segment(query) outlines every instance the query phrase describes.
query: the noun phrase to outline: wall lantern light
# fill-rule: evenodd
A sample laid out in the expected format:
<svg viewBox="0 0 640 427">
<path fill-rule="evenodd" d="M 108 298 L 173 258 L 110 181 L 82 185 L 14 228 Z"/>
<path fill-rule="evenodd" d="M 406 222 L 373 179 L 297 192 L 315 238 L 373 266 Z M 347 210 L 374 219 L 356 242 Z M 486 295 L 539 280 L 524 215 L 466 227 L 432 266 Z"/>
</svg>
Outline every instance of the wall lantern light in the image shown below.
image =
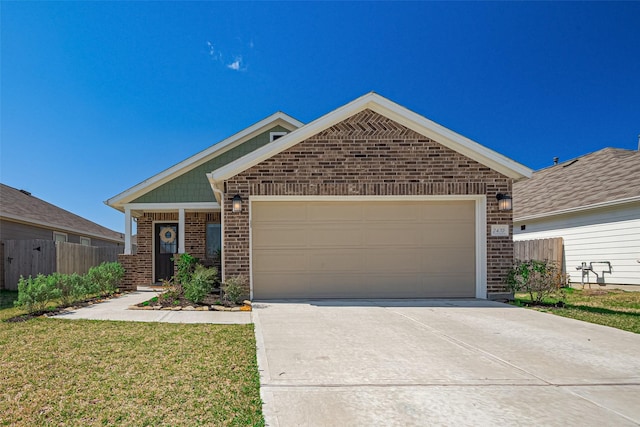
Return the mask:
<svg viewBox="0 0 640 427">
<path fill-rule="evenodd" d="M 242 208 L 242 199 L 240 195 L 237 194 L 233 197 L 232 202 L 232 210 L 234 213 L 237 212 L 241 212 Z"/>
<path fill-rule="evenodd" d="M 501 211 L 507 211 L 512 210 L 512 197 L 508 195 L 500 193 L 499 192 L 496 196 L 496 197 L 498 201 L 498 209 Z"/>
</svg>

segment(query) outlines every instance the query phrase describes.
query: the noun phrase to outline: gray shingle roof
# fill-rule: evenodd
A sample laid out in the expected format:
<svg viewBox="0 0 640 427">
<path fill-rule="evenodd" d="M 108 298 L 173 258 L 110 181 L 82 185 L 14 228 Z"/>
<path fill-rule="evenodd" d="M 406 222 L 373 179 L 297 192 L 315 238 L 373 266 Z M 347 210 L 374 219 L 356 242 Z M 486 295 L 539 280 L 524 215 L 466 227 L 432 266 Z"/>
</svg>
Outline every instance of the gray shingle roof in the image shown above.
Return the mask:
<svg viewBox="0 0 640 427">
<path fill-rule="evenodd" d="M 640 196 L 640 152 L 633 150 L 607 148 L 534 172 L 532 178 L 513 183 L 513 209 L 514 219 L 596 204 Z"/>
<path fill-rule="evenodd" d="M 122 234 L 102 226 L 26 193 L 4 184 L 0 184 L 0 216 L 8 218 L 17 218 L 22 222 L 38 224 L 43 224 L 49 228 L 61 230 L 75 231 L 81 234 L 86 234 L 93 237 L 101 238 L 112 241 L 123 241 Z"/>
</svg>

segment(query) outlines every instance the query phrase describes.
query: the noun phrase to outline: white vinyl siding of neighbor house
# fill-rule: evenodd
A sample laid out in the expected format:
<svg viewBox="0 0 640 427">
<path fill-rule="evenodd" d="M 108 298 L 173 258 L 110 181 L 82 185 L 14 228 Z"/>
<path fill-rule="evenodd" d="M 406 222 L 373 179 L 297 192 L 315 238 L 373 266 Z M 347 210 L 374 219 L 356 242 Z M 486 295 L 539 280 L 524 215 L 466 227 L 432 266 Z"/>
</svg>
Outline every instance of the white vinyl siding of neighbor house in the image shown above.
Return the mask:
<svg viewBox="0 0 640 427">
<path fill-rule="evenodd" d="M 636 203 L 629 205 L 574 213 L 538 219 L 514 221 L 514 241 L 562 237 L 564 241 L 564 256 L 566 269 L 572 283 L 581 283 L 581 272 L 575 268 L 583 262 L 610 261 L 613 272 L 604 274 L 604 284 L 617 284 L 640 285 L 640 224 L 640 204 Z M 602 269 L 609 269 L 605 264 L 593 265 L 597 273 L 602 277 Z M 596 283 L 596 276 L 590 272 L 590 282 Z M 522 225 L 526 226 L 526 230 L 521 230 Z"/>
</svg>

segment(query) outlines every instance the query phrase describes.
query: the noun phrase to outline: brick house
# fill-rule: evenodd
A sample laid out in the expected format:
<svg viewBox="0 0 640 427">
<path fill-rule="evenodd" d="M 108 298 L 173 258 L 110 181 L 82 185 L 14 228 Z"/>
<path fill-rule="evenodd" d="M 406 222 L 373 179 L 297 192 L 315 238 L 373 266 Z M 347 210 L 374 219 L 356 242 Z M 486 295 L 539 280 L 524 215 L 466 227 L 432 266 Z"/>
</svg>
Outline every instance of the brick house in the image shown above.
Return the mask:
<svg viewBox="0 0 640 427">
<path fill-rule="evenodd" d="M 249 279 L 247 294 L 256 299 L 289 298 L 373 298 L 470 297 L 483 298 L 504 291 L 503 279 L 513 259 L 512 214 L 509 205 L 513 181 L 531 176 L 532 170 L 371 92 L 305 125 L 281 112 L 275 114 L 105 202 L 125 213 L 125 253 L 122 257 L 129 286 L 146 285 L 172 274 L 171 255 L 185 251 L 213 264 L 217 248 L 221 250 L 222 278 L 241 275 Z M 138 253 L 131 254 L 131 218 L 137 218 Z"/>
</svg>

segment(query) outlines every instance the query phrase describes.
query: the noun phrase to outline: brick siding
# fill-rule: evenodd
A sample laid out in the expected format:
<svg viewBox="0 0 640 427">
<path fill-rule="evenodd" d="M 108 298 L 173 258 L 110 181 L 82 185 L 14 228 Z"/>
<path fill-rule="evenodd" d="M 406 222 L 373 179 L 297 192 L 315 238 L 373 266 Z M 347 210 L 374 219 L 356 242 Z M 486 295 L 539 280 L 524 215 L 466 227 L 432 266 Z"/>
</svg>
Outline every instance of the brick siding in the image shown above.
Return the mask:
<svg viewBox="0 0 640 427">
<path fill-rule="evenodd" d="M 505 176 L 438 143 L 370 110 L 365 110 L 343 121 L 233 177 L 226 182 L 224 260 L 226 277 L 237 275 L 249 276 L 249 226 L 248 197 L 260 195 L 487 195 L 487 288 L 489 293 L 504 291 L 503 279 L 513 259 L 513 243 L 511 237 L 490 237 L 491 224 L 512 224 L 512 213 L 499 211 L 495 194 L 500 193 L 511 194 L 512 180 Z M 245 201 L 242 212 L 231 213 L 232 197 L 239 193 Z"/>
</svg>

